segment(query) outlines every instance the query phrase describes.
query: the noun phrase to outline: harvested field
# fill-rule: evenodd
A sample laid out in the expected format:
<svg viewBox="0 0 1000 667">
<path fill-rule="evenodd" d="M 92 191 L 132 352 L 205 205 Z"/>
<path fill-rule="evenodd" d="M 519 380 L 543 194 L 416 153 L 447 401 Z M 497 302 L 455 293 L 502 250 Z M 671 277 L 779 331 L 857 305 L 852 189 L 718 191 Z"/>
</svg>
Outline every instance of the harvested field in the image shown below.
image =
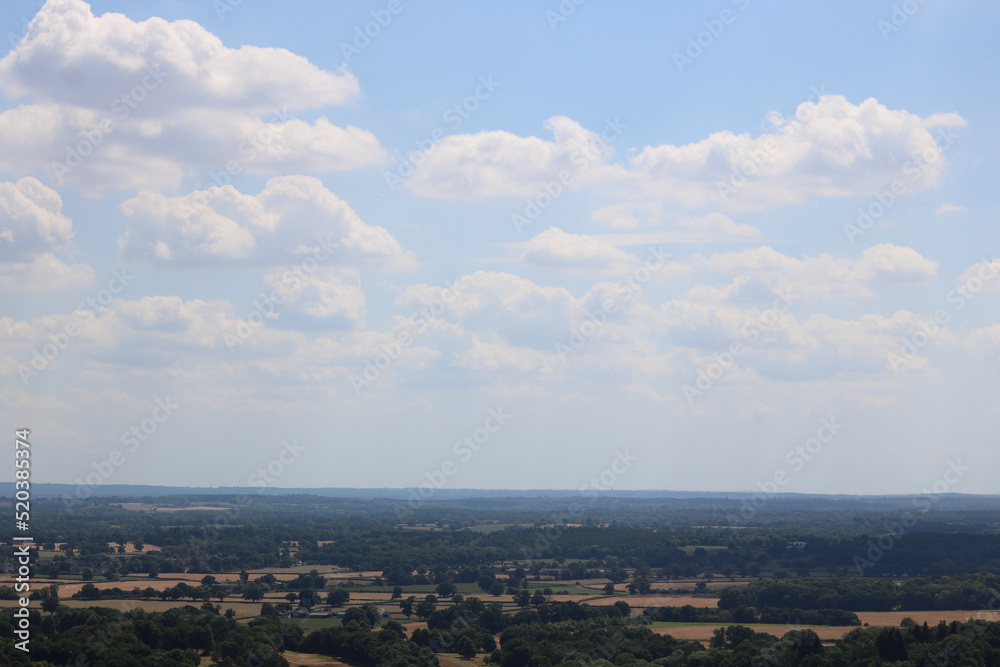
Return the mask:
<svg viewBox="0 0 1000 667">
<path fill-rule="evenodd" d="M 313 654 L 298 653 L 286 651 L 282 654 L 291 667 L 307 667 L 348 666 L 348 664 L 330 657 Z"/>
<path fill-rule="evenodd" d="M 403 626 L 409 636 L 413 631 L 417 629 L 428 629 L 426 621 L 416 621 L 410 622 L 402 621 Z"/>
<path fill-rule="evenodd" d="M 442 653 L 437 655 L 439 663 L 442 667 L 466 667 L 483 665 L 483 655 L 477 656 L 477 658 L 470 660 L 463 659 L 458 654 L 452 653 Z"/>
<path fill-rule="evenodd" d="M 95 601 L 77 600 L 61 600 L 61 604 L 73 608 L 107 607 L 125 611 L 137 608 L 141 608 L 149 612 L 161 612 L 169 609 L 190 606 L 200 607 L 201 602 L 195 603 L 189 600 L 173 601 L 122 599 L 108 599 Z M 235 610 L 237 619 L 256 617 L 260 610 L 260 602 L 253 603 L 228 600 L 221 604 L 223 612 L 230 607 Z M 0 607 L 13 607 L 18 605 L 18 600 L 0 600 Z M 33 604 L 34 609 L 37 605 Z"/>
<path fill-rule="evenodd" d="M 341 571 L 325 575 L 328 579 L 332 578 L 339 579 L 348 579 L 371 578 L 382 577 L 382 571 L 365 571 L 361 572 Z M 307 568 L 304 572 L 309 572 Z"/>
<path fill-rule="evenodd" d="M 802 626 L 780 625 L 756 625 L 752 624 L 747 626 L 758 632 L 766 632 L 775 636 L 780 637 L 791 630 L 812 629 L 823 641 L 835 641 L 858 626 Z M 668 627 L 659 627 L 651 629 L 655 634 L 670 635 L 676 639 L 693 640 L 708 642 L 716 628 L 725 627 L 730 624 L 693 624 Z"/>
<path fill-rule="evenodd" d="M 308 573 L 314 570 L 328 578 L 335 577 L 358 577 L 359 573 L 350 571 L 346 571 L 334 565 L 299 565 L 286 568 L 272 567 L 248 570 L 249 574 L 258 576 L 268 573 L 276 574 L 280 573 L 284 574 L 291 573 L 295 574 Z M 382 572 L 377 572 L 370 576 L 380 576 Z"/>
<path fill-rule="evenodd" d="M 917 611 L 905 612 L 901 611 L 883 612 L 856 612 L 862 623 L 867 623 L 871 626 L 899 626 L 902 619 L 907 617 L 911 618 L 919 624 L 926 622 L 931 626 L 937 625 L 942 620 L 948 623 L 955 621 L 963 622 L 971 619 L 980 619 L 996 621 L 1000 621 L 1000 613 L 984 610 L 976 611 L 954 610 L 944 611 Z"/>
<path fill-rule="evenodd" d="M 595 599 L 587 600 L 586 604 L 601 606 L 613 605 L 616 601 L 626 601 L 632 608 L 669 606 L 678 607 L 689 605 L 698 608 L 717 608 L 718 598 L 684 596 L 636 595 L 621 597 L 623 596 L 602 597 Z"/>
<path fill-rule="evenodd" d="M 123 590 L 131 590 L 136 587 L 141 589 L 152 588 L 159 591 L 174 587 L 178 582 L 174 581 L 160 580 L 137 581 L 99 582 L 84 582 L 62 583 L 62 580 L 56 580 L 52 582 L 60 585 L 58 590 L 61 598 L 68 598 L 81 590 L 86 583 L 93 583 L 94 587 L 98 589 L 107 589 L 120 588 Z"/>
<path fill-rule="evenodd" d="M 599 596 L 603 597 L 602 593 L 598 591 L 594 591 L 593 595 L 589 596 L 585 595 L 571 594 L 554 594 L 550 596 L 546 596 L 550 601 L 559 602 L 571 601 L 582 602 L 591 602 L 595 597 Z M 611 599 L 610 605 L 619 600 L 628 600 L 624 597 L 616 597 Z M 509 601 L 511 596 L 501 596 L 501 600 L 505 602 Z M 483 599 L 487 601 L 493 600 L 493 597 Z"/>
</svg>

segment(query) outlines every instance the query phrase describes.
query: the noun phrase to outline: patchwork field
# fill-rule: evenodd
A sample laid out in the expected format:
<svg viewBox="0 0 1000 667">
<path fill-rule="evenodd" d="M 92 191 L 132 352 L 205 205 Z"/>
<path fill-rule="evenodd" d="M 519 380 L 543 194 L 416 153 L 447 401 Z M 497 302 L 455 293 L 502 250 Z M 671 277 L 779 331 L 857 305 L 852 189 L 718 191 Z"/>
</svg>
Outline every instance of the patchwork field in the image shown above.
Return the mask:
<svg viewBox="0 0 1000 667">
<path fill-rule="evenodd" d="M 654 586 L 665 588 L 669 584 L 678 594 L 632 595 L 622 594 L 606 596 L 604 590 L 607 580 L 578 581 L 534 581 L 527 584 L 533 592 L 546 588 L 565 592 L 547 596 L 550 601 L 572 601 L 603 607 L 623 600 L 638 614 L 643 608 L 664 606 L 681 607 L 686 605 L 707 609 L 717 607 L 717 598 L 689 595 L 696 581 L 655 582 Z M 331 587 L 343 582 L 351 595 L 348 607 L 369 602 L 389 612 L 394 620 L 403 622 L 408 632 L 426 627 L 426 623 L 415 618 L 407 619 L 399 612 L 397 601 L 392 599 L 389 587 L 371 588 L 370 582 L 381 575 L 379 571 L 351 572 L 332 566 L 297 566 L 290 568 L 265 568 L 250 572 L 251 579 L 269 573 L 283 581 L 289 581 L 301 574 L 316 570 L 326 578 Z M 33 583 L 38 587 L 57 583 L 63 604 L 75 608 L 103 606 L 125 611 L 141 607 L 148 611 L 163 611 L 168 609 L 201 604 L 188 599 L 175 601 L 151 600 L 117 600 L 87 601 L 70 598 L 88 583 L 78 579 L 49 580 L 37 577 Z M 887 626 L 899 627 L 902 620 L 909 617 L 919 624 L 982 619 L 1000 621 L 1000 613 L 986 611 L 949 610 L 936 612 L 858 612 L 861 623 L 872 627 Z M 114 582 L 102 581 L 89 582 L 99 589 L 122 588 L 127 590 L 136 587 L 161 591 L 184 581 L 192 586 L 199 585 L 204 575 L 192 573 L 169 573 L 155 579 L 141 578 Z M 716 628 L 724 627 L 730 623 L 658 623 L 651 626 L 653 632 L 707 644 Z M 780 636 L 793 629 L 811 629 L 825 642 L 833 642 L 855 628 L 851 626 L 815 626 L 751 624 L 753 630 Z M 252 602 L 227 597 L 221 604 L 223 610 L 233 608 L 237 619 L 245 622 L 259 614 L 261 601 Z M 518 611 L 509 595 L 493 596 L 485 594 L 474 584 L 458 584 L 459 591 L 466 596 L 475 595 L 488 602 L 500 602 L 506 612 Z M 285 656 L 293 666 L 346 665 L 340 661 L 320 655 L 290 653 Z M 294 619 L 306 632 L 338 624 L 337 619 Z M 482 656 L 474 661 L 462 660 L 458 655 L 439 655 L 442 665 L 482 665 Z M 415 595 L 419 598 L 434 591 L 434 585 L 403 586 L 404 596 Z M 709 589 L 746 585 L 746 581 L 718 581 L 709 583 Z M 275 591 L 265 594 L 266 601 L 284 602 L 287 591 Z M 238 574 L 214 574 L 219 582 L 238 581 Z M 2 607 L 16 606 L 17 601 L 0 601 Z M 450 604 L 447 598 L 442 598 L 438 606 Z M 625 584 L 614 587 L 624 594 Z M 0 582 L 11 580 L 8 574 L 0 578 Z"/>
</svg>

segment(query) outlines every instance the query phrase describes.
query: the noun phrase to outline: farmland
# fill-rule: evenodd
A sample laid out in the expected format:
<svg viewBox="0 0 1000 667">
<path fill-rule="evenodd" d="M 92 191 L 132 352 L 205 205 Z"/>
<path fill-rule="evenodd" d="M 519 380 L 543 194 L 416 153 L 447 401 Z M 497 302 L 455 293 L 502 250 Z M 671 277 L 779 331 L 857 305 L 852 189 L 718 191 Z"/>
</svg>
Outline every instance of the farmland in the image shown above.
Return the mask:
<svg viewBox="0 0 1000 667">
<path fill-rule="evenodd" d="M 33 605 L 36 625 L 47 629 L 57 617 L 72 625 L 80 612 L 105 608 L 115 623 L 189 623 L 192 628 L 183 648 L 198 648 L 200 665 L 225 664 L 280 633 L 285 655 L 273 654 L 274 664 L 359 664 L 382 651 L 440 664 L 464 664 L 459 653 L 516 665 L 519 646 L 557 658 L 563 646 L 600 637 L 652 656 L 700 652 L 721 657 L 747 641 L 761 651 L 812 640 L 811 652 L 843 651 L 845 635 L 873 642 L 888 631 L 920 655 L 950 634 L 981 632 L 973 621 L 996 625 L 1000 603 L 1000 546 L 995 528 L 1000 509 L 944 509 L 928 520 L 950 529 L 946 550 L 932 532 L 897 537 L 892 550 L 859 573 L 853 558 L 875 536 L 865 530 L 880 521 L 877 508 L 868 514 L 777 509 L 759 513 L 759 525 L 729 531 L 702 511 L 675 508 L 668 502 L 619 506 L 595 504 L 590 521 L 559 524 L 544 520 L 557 501 L 535 499 L 472 510 L 444 502 L 413 518 L 413 526 L 395 520 L 392 504 L 358 509 L 353 501 L 277 497 L 263 502 L 229 525 L 219 525 L 216 510 L 229 504 L 192 498 L 148 499 L 141 506 L 190 509 L 184 512 L 136 511 L 134 504 L 96 501 L 69 514 L 52 507 L 34 550 Z M 0 611 L 16 609 L 13 574 L 0 579 Z M 212 640 L 195 628 L 207 625 L 220 635 L 243 637 L 237 643 Z M 383 638 L 370 646 L 359 632 Z"/>
</svg>

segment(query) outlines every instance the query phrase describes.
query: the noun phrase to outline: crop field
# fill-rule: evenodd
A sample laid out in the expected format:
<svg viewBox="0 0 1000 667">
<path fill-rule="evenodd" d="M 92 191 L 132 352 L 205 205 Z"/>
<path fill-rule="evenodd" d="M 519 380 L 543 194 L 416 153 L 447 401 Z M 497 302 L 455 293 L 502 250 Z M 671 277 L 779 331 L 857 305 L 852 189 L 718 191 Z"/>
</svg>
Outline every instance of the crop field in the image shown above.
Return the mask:
<svg viewBox="0 0 1000 667">
<path fill-rule="evenodd" d="M 714 630 L 720 627 L 725 627 L 729 624 L 654 624 L 652 631 L 657 634 L 670 635 L 676 639 L 691 640 L 707 643 L 712 637 Z M 780 637 L 792 630 L 810 629 L 817 633 L 820 639 L 826 642 L 831 642 L 841 638 L 845 634 L 857 626 L 810 626 L 788 625 L 748 624 L 746 626 L 757 632 L 764 632 Z"/>
</svg>

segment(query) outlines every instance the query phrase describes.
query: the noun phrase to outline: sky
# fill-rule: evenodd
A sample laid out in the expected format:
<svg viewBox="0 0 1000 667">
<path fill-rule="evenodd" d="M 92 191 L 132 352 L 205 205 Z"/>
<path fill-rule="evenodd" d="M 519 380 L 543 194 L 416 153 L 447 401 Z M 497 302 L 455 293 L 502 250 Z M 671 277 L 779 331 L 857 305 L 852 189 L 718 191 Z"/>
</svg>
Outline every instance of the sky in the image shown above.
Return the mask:
<svg viewBox="0 0 1000 667">
<path fill-rule="evenodd" d="M 878 494 L 999 493 L 1000 267 L 995 184 L 998 174 L 996 3 L 982 1 L 710 2 L 360 2 L 11 0 L 0 24 L 0 427 L 31 430 L 31 481 L 75 484 L 81 498 L 104 484 L 416 488 L 427 499 L 439 488 L 678 490 Z"/>
</svg>

